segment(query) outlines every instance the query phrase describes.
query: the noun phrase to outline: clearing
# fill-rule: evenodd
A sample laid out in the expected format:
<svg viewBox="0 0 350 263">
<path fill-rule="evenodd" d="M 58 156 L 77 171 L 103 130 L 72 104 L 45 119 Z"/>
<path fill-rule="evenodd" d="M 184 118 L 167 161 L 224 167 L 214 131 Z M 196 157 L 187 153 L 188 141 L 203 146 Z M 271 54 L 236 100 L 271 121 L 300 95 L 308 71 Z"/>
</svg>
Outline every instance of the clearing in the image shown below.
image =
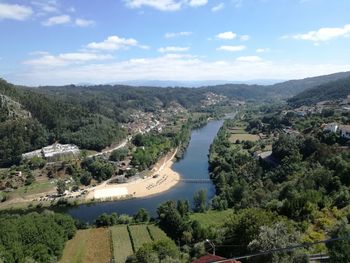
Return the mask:
<svg viewBox="0 0 350 263">
<path fill-rule="evenodd" d="M 190 215 L 190 219 L 193 220 L 197 220 L 201 225 L 206 227 L 211 226 L 219 226 L 223 225 L 228 217 L 233 214 L 233 210 L 231 209 L 227 209 L 229 210 L 217 211 L 209 211 L 205 213 L 194 213 Z"/>
<path fill-rule="evenodd" d="M 258 135 L 249 134 L 245 133 L 246 134 L 231 134 L 230 139 L 230 141 L 234 143 L 235 142 L 238 140 L 243 141 L 252 141 L 254 142 L 259 140 L 260 139 Z"/>
<path fill-rule="evenodd" d="M 60 263 L 82 263 L 86 262 L 93 263 L 105 263 L 110 262 L 111 258 L 110 233 L 109 228 L 91 228 L 93 229 L 78 230 L 74 238 L 68 241 L 66 244 Z"/>
<path fill-rule="evenodd" d="M 152 240 L 147 229 L 147 225 L 130 225 L 129 228 L 133 243 L 135 251 L 136 251 L 145 243 L 153 242 L 152 241 Z"/>
<path fill-rule="evenodd" d="M 130 239 L 128 231 L 126 225 L 118 225 L 110 228 L 111 229 L 112 237 L 113 251 L 113 255 L 116 263 L 117 262 L 125 262 L 128 256 L 132 255 L 133 253 L 132 245 Z"/>
</svg>

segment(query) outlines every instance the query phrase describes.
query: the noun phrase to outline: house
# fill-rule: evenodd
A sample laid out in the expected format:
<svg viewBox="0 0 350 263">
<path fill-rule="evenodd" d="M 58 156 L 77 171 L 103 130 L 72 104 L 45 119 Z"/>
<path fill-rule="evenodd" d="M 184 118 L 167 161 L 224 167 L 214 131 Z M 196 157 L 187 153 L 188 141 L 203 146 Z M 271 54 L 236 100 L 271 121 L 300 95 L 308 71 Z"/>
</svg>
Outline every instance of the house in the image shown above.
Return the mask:
<svg viewBox="0 0 350 263">
<path fill-rule="evenodd" d="M 80 153 L 80 152 L 79 148 L 75 145 L 69 144 L 63 144 L 55 143 L 55 144 L 45 147 L 41 149 L 30 152 L 23 154 L 22 155 L 23 159 L 30 159 L 34 157 L 39 157 L 44 158 L 50 161 L 55 161 L 73 157 L 78 157 Z"/>
<path fill-rule="evenodd" d="M 350 139 L 350 125 L 343 125 L 340 127 L 341 135 L 342 137 L 346 139 Z"/>
<path fill-rule="evenodd" d="M 339 127 L 340 126 L 336 123 L 328 123 L 330 124 L 326 124 L 323 130 L 325 132 L 327 132 L 336 133 Z"/>
<path fill-rule="evenodd" d="M 226 259 L 222 257 L 216 255 L 210 254 L 203 256 L 191 262 L 194 263 L 211 263 L 219 261 L 223 263 L 240 263 L 240 262 L 233 259 Z"/>
</svg>

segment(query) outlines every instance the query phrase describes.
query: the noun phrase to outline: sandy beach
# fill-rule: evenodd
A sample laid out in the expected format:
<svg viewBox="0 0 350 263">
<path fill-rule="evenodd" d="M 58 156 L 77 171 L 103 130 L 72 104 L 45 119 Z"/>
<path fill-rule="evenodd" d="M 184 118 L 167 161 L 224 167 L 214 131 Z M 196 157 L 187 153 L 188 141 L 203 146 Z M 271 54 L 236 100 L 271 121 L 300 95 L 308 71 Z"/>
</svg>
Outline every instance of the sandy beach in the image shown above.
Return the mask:
<svg viewBox="0 0 350 263">
<path fill-rule="evenodd" d="M 134 197 L 138 198 L 156 194 L 166 191 L 177 184 L 180 179 L 180 175 L 172 169 L 172 167 L 177 150 L 176 150 L 168 154 L 160 160 L 158 162 L 154 167 L 150 176 L 146 178 L 137 180 L 129 183 L 121 184 L 111 184 L 103 183 L 89 190 L 88 194 L 86 196 L 86 200 L 108 200 L 122 198 Z"/>
</svg>

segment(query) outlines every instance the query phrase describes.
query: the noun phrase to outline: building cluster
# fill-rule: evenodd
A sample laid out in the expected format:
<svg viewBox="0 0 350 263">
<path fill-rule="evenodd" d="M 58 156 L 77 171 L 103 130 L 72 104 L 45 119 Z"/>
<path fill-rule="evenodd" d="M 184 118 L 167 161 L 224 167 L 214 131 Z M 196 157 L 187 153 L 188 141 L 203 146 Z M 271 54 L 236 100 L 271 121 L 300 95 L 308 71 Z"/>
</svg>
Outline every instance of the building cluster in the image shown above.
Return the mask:
<svg viewBox="0 0 350 263">
<path fill-rule="evenodd" d="M 148 112 L 136 111 L 130 115 L 133 121 L 131 122 L 125 123 L 121 125 L 123 128 L 127 129 L 130 134 L 135 134 L 139 133 L 144 134 L 149 132 L 152 130 L 154 130 L 158 132 L 161 132 L 164 126 L 164 125 L 161 121 L 157 119 L 157 117 L 154 113 Z"/>
<path fill-rule="evenodd" d="M 225 100 L 227 100 L 227 97 L 223 95 L 216 94 L 212 92 L 209 92 L 205 94 L 205 100 L 202 100 L 202 106 L 200 107 L 204 108 L 208 106 L 216 105 L 217 104 Z"/>
<path fill-rule="evenodd" d="M 64 159 L 68 158 L 77 157 L 80 155 L 80 151 L 78 147 L 76 145 L 68 144 L 63 144 L 55 143 L 55 144 L 45 147 L 41 149 L 30 152 L 23 154 L 22 153 L 22 158 L 25 159 L 31 159 L 35 157 L 40 157 L 45 159 L 49 161 L 55 161 Z"/>
<path fill-rule="evenodd" d="M 324 125 L 323 130 L 325 132 L 333 133 L 337 133 L 339 130 L 341 137 L 342 137 L 346 139 L 350 139 L 350 125 L 341 125 L 337 123 L 329 123 Z"/>
</svg>

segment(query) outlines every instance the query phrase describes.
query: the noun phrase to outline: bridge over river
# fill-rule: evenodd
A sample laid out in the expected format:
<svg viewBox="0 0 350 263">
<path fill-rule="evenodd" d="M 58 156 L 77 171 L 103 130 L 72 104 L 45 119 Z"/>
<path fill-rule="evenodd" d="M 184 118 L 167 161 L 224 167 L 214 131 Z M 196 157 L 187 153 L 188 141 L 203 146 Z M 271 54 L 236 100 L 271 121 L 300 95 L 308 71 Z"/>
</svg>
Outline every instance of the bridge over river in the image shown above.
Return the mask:
<svg viewBox="0 0 350 263">
<path fill-rule="evenodd" d="M 180 182 L 189 183 L 206 184 L 204 183 L 211 184 L 212 184 L 212 181 L 209 179 L 188 179 L 183 178 L 179 179 Z"/>
</svg>

